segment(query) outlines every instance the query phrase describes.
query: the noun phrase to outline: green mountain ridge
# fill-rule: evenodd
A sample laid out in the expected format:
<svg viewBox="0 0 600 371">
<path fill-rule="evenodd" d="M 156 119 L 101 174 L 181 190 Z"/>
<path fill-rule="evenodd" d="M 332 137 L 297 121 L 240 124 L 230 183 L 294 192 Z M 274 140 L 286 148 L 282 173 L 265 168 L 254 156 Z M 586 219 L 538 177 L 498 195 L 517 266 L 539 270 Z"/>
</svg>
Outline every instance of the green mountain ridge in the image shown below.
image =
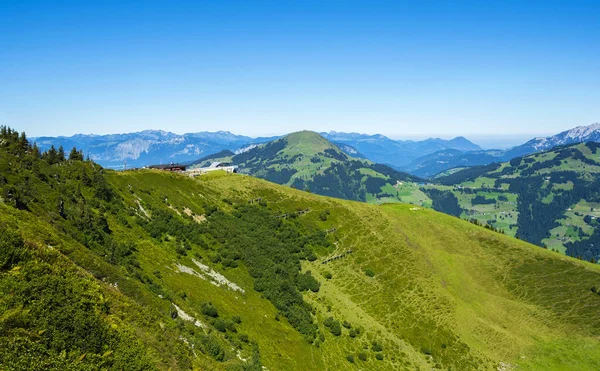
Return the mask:
<svg viewBox="0 0 600 371">
<path fill-rule="evenodd" d="M 442 186 L 428 186 L 431 197 L 447 194 L 446 201 L 437 203 L 437 210 L 453 213 L 464 218 L 470 218 L 503 230 L 508 234 L 582 259 L 598 261 L 600 257 L 600 228 L 597 220 L 600 216 L 600 158 L 599 145 L 594 142 L 589 142 L 557 147 L 541 153 L 515 158 L 508 162 L 463 169 L 435 179 Z M 431 194 L 434 189 L 439 193 Z"/>
<path fill-rule="evenodd" d="M 399 172 L 385 165 L 375 164 L 367 160 L 355 158 L 348 155 L 337 146 L 315 132 L 306 131 L 289 134 L 274 141 L 263 144 L 237 155 L 223 159 L 239 166 L 241 172 L 265 179 L 280 184 L 288 185 L 297 189 L 306 190 L 322 195 L 352 200 L 375 202 L 385 202 L 395 191 L 394 187 L 401 181 L 419 181 L 420 179 L 405 173 Z"/>
<path fill-rule="evenodd" d="M 68 160 L 59 150 L 40 154 L 24 137 L 4 128 L 0 135 L 0 362 L 3 369 L 91 369 L 332 370 L 426 370 L 570 369 L 595 370 L 600 367 L 599 335 L 600 267 L 543 249 L 435 211 L 402 204 L 373 205 L 320 196 L 245 175 L 214 173 L 196 178 L 153 170 L 111 172 L 81 158 L 75 150 Z"/>
</svg>

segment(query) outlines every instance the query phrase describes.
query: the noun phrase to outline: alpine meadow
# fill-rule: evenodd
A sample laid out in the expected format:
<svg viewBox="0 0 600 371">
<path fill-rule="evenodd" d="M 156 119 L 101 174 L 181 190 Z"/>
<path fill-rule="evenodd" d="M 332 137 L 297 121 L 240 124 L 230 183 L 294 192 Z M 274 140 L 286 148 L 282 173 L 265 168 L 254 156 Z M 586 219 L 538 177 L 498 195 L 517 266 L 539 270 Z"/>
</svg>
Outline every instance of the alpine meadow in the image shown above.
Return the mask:
<svg viewBox="0 0 600 371">
<path fill-rule="evenodd" d="M 221 369 L 226 370 L 279 369 L 497 369 L 501 367 L 560 369 L 566 366 L 594 371 L 600 364 L 598 311 L 600 307 L 600 266 L 566 257 L 438 212 L 403 204 L 372 205 L 320 196 L 243 175 L 216 172 L 196 178 L 155 170 L 109 171 L 87 160 L 74 148 L 67 157 L 62 149 L 40 153 L 23 135 L 4 127 L 1 140 L 2 250 L 0 285 L 2 310 L 0 360 L 6 369 L 91 369 L 96 367 L 119 369 Z"/>
<path fill-rule="evenodd" d="M 0 371 L 600 371 L 600 0 L 410 1 L 386 0 L 54 1 L 0 1 Z"/>
</svg>

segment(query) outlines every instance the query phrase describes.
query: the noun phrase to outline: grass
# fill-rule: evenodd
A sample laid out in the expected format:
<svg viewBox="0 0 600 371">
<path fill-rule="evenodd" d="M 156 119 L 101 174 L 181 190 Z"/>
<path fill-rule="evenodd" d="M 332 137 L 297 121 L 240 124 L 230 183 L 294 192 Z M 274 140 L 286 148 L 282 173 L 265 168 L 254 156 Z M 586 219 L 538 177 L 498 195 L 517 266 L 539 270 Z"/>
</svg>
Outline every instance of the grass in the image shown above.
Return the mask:
<svg viewBox="0 0 600 371">
<path fill-rule="evenodd" d="M 600 297 L 589 290 L 592 285 L 600 286 L 600 267 L 563 256 L 434 211 L 405 204 L 373 205 L 318 196 L 247 176 L 217 172 L 194 178 L 157 171 L 141 170 L 117 173 L 108 171 L 107 177 L 130 213 L 126 223 L 112 215 L 107 219 L 115 239 L 135 243 L 140 274 L 151 278 L 152 284 L 131 279 L 121 267 L 109 264 L 80 245 L 65 238 L 51 224 L 38 221 L 32 213 L 16 211 L 3 205 L 0 220 L 16 224 L 17 219 L 26 238 L 55 246 L 79 266 L 100 271 L 105 279 L 97 283 L 114 301 L 121 323 L 145 343 L 161 369 L 179 369 L 177 354 L 188 352 L 193 368 L 224 370 L 240 364 L 239 357 L 247 359 L 254 355 L 251 343 L 240 343 L 238 348 L 229 346 L 242 333 L 258 346 L 262 364 L 269 370 L 348 370 L 483 369 L 496 370 L 501 361 L 522 369 L 563 369 L 565 357 L 579 369 L 597 369 L 600 355 L 598 346 Z M 303 293 L 304 300 L 312 306 L 319 333 L 315 344 L 309 344 L 254 287 L 254 280 L 243 266 L 227 268 L 210 260 L 210 250 L 193 245 L 185 257 L 176 253 L 177 239 L 168 236 L 160 240 L 152 239 L 135 221 L 146 210 L 163 209 L 192 223 L 185 210 L 202 217 L 212 205 L 229 214 L 236 206 L 259 198 L 274 215 L 309 209 L 295 220 L 307 231 L 326 230 L 334 246 L 316 251 L 318 258 L 314 262 L 302 261 L 301 270 L 312 272 L 321 284 L 320 291 Z M 209 320 L 202 315 L 202 305 L 209 300 L 216 308 L 221 318 L 241 317 L 236 333 L 210 332 L 223 345 L 225 360 L 218 361 L 186 345 L 184 339 L 189 342 L 208 331 L 170 316 L 171 302 L 204 324 Z M 196 276 L 177 271 L 177 264 L 195 268 L 192 258 L 199 260 L 244 289 L 244 293 L 217 286 Z M 338 337 L 323 325 L 328 317 L 344 324 Z M 400 197 L 415 197 L 417 187 L 406 183 L 397 188 Z M 373 349 L 373 342 L 381 345 L 381 353 Z M 343 256 L 323 264 L 326 257 Z M 325 209 L 329 211 L 324 221 L 320 215 Z M 347 355 L 353 355 L 354 363 L 348 362 Z M 108 284 L 118 283 L 118 290 Z"/>
<path fill-rule="evenodd" d="M 408 369 L 429 364 L 421 348 L 427 348 L 434 353 L 434 363 L 461 365 L 467 369 L 472 365 L 492 368 L 500 361 L 522 366 L 526 369 L 542 363 L 550 369 L 560 369 L 559 356 L 547 357 L 544 350 L 552 344 L 571 338 L 577 340 L 564 346 L 563 355 L 592 346 L 597 328 L 590 331 L 584 319 L 594 320 L 593 313 L 600 305 L 587 291 L 600 272 L 598 267 L 571 259 L 480 228 L 454 218 L 424 209 L 414 211 L 404 205 L 385 205 L 377 207 L 356 203 L 323 198 L 300 192 L 284 197 L 288 190 L 275 190 L 268 183 L 252 186 L 258 194 L 273 193 L 271 197 L 286 204 L 298 202 L 315 208 L 326 207 L 332 211 L 325 227 L 336 226 L 335 236 L 339 251 L 354 250 L 350 256 L 324 265 L 319 261 L 304 264 L 302 269 L 333 274 L 332 280 L 323 280 L 321 291 L 306 297 L 317 309 L 317 318 L 332 316 L 339 320 L 345 320 L 364 329 L 363 337 L 379 339 L 387 350 L 383 369 Z M 327 365 L 332 368 L 349 367 L 344 355 L 360 350 L 365 341 L 347 337 L 345 331 L 339 338 L 324 331 L 326 339 L 319 349 Z M 243 190 L 243 182 L 252 183 L 257 180 L 246 178 L 230 183 L 231 177 L 207 182 L 219 188 Z M 572 308 L 565 294 L 576 300 L 588 300 L 590 308 Z M 600 355 L 597 350 L 588 354 L 590 365 L 594 365 Z M 377 274 L 372 279 L 363 273 L 368 266 Z M 561 307 L 577 312 L 569 316 L 561 315 Z M 555 294 L 567 299 L 554 304 Z M 541 286 L 536 277 L 545 277 Z M 548 264 L 553 269 L 545 271 Z M 368 367 L 379 367 L 374 363 Z"/>
</svg>

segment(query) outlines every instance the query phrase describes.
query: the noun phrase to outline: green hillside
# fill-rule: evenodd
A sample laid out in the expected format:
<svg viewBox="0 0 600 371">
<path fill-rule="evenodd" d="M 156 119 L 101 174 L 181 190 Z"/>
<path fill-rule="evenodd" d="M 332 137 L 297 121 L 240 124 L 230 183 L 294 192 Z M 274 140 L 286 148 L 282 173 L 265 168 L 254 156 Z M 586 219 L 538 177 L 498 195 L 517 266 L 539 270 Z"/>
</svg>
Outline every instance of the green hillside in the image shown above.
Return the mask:
<svg viewBox="0 0 600 371">
<path fill-rule="evenodd" d="M 374 205 L 324 197 L 243 175 L 216 173 L 195 178 L 152 170 L 111 172 L 85 160 L 74 150 L 67 160 L 59 150 L 40 154 L 28 144 L 25 137 L 3 129 L 0 140 L 0 365 L 7 370 L 34 369 L 104 369 L 317 370 L 439 370 L 558 369 L 597 370 L 600 366 L 600 294 L 600 267 L 549 251 L 432 210 L 401 204 Z"/>
<path fill-rule="evenodd" d="M 353 200 L 379 203 L 397 201 L 399 182 L 420 180 L 408 174 L 396 171 L 387 166 L 373 163 L 369 161 L 350 157 L 337 146 L 315 132 L 305 131 L 290 134 L 277 140 L 261 145 L 241 154 L 232 157 L 231 161 L 238 166 L 241 172 L 265 179 L 280 184 L 288 185 L 300 190 L 309 190 L 314 193 L 327 196 Z"/>
<path fill-rule="evenodd" d="M 569 255 L 597 261 L 600 256 L 600 232 L 598 221 L 600 214 L 600 152 L 596 143 L 591 142 L 556 148 L 539 154 L 515 158 L 509 162 L 465 169 L 440 177 L 434 180 L 442 185 L 425 187 L 425 191 L 433 199 L 433 207 L 441 211 L 458 210 L 458 215 L 501 229 L 506 233 Z"/>
</svg>

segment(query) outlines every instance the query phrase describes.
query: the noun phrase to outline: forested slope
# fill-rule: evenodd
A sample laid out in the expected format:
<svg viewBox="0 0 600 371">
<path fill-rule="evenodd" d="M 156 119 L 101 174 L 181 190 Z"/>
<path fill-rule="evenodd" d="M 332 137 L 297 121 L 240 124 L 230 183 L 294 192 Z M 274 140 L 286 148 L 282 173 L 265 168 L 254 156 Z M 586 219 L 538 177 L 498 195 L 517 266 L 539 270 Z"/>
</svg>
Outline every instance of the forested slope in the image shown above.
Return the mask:
<svg viewBox="0 0 600 371">
<path fill-rule="evenodd" d="M 462 209 L 461 217 L 472 218 L 530 242 L 550 248 L 583 259 L 597 261 L 600 257 L 600 230 L 597 225 L 600 215 L 600 145 L 594 142 L 558 147 L 541 153 L 522 157 L 517 157 L 508 162 L 465 169 L 435 180 L 443 186 L 431 186 L 426 192 L 435 190 L 445 192 L 446 198 L 454 197 L 454 202 L 443 204 L 439 203 L 437 210 L 456 213 L 456 207 Z"/>
</svg>

